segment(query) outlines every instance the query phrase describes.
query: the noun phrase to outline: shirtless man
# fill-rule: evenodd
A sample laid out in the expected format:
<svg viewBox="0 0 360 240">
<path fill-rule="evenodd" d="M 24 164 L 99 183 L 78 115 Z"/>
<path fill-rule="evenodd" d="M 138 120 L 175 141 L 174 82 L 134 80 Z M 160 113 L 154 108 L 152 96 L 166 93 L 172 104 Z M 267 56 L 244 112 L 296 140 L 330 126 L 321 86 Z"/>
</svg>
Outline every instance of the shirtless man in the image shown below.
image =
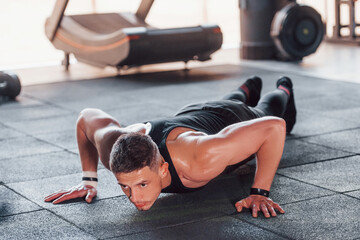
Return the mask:
<svg viewBox="0 0 360 240">
<path fill-rule="evenodd" d="M 82 183 L 66 191 L 61 190 L 45 197 L 45 201 L 57 204 L 67 200 L 82 197 L 90 203 L 97 193 L 97 167 L 99 158 L 104 166 L 114 174 L 123 191 L 138 210 L 149 210 L 161 192 L 187 192 L 197 190 L 219 175 L 230 165 L 238 164 L 256 153 L 257 168 L 250 193 L 248 197 L 236 202 L 235 207 L 239 213 L 244 208 L 251 208 L 253 217 L 257 217 L 260 210 L 265 217 L 276 216 L 276 210 L 284 214 L 283 209 L 269 198 L 269 192 L 282 155 L 286 134 L 290 132 L 295 123 L 296 115 L 292 84 L 290 78 L 282 77 L 277 82 L 277 88 L 260 99 L 260 93 L 262 86 L 262 80 L 257 77 L 250 78 L 236 90 L 226 96 L 222 100 L 190 105 L 183 108 L 173 117 L 122 127 L 113 117 L 98 109 L 86 109 L 81 112 L 77 122 L 77 139 L 83 173 Z"/>
</svg>

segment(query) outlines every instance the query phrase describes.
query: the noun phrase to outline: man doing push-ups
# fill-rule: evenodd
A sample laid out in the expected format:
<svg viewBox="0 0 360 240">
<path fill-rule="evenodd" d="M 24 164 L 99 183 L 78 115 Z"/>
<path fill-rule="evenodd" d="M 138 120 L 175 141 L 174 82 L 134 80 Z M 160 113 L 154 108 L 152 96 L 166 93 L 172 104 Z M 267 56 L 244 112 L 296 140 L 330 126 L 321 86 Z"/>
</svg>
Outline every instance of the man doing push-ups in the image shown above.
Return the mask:
<svg viewBox="0 0 360 240">
<path fill-rule="evenodd" d="M 282 77 L 277 81 L 275 90 L 260 98 L 262 83 L 260 77 L 252 77 L 234 91 L 227 95 L 221 100 L 185 106 L 177 113 L 171 117 L 131 125 L 123 128 L 113 117 L 98 109 L 86 109 L 81 112 L 77 122 L 77 139 L 83 173 L 83 179 L 82 183 L 68 190 L 56 192 L 46 197 L 44 201 L 51 201 L 55 204 L 71 199 L 84 197 L 89 204 L 97 193 L 97 168 L 99 159 L 106 168 L 112 171 L 125 194 L 138 210 L 149 210 L 161 192 L 175 192 L 179 193 L 197 190 L 222 173 L 228 166 L 240 163 L 256 153 L 256 171 L 249 197 L 235 203 L 236 211 L 241 212 L 243 208 L 251 208 L 253 217 L 257 217 L 259 211 L 263 212 L 265 217 L 276 216 L 276 210 L 284 214 L 283 209 L 269 198 L 269 192 L 282 155 L 286 134 L 292 130 L 296 120 L 296 112 L 294 100 L 292 81 L 286 77 Z"/>
</svg>

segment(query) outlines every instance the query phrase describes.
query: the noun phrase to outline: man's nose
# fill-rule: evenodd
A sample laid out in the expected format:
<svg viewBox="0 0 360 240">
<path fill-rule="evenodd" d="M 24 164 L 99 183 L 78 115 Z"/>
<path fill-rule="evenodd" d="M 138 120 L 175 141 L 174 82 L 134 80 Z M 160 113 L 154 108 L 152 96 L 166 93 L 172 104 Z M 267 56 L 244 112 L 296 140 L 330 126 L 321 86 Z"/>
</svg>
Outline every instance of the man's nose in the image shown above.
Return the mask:
<svg viewBox="0 0 360 240">
<path fill-rule="evenodd" d="M 140 198 L 139 193 L 137 191 L 131 190 L 130 195 L 130 200 L 134 203 L 138 202 Z"/>
</svg>

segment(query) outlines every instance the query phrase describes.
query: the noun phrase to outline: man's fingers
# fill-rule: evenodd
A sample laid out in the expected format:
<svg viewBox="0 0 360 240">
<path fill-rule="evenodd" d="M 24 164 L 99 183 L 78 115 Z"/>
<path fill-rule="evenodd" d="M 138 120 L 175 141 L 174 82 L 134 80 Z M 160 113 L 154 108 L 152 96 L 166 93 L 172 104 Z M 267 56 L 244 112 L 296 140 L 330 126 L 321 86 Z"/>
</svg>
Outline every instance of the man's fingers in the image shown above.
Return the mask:
<svg viewBox="0 0 360 240">
<path fill-rule="evenodd" d="M 242 208 L 248 208 L 248 205 L 245 200 L 241 200 L 241 201 L 236 202 L 235 206 L 238 212 L 240 212 L 244 209 Z"/>
<path fill-rule="evenodd" d="M 242 204 L 239 202 L 238 201 L 235 205 L 236 208 L 238 212 L 241 212 L 243 208 Z"/>
<path fill-rule="evenodd" d="M 276 217 L 274 216 L 278 216 L 277 215 L 274 209 L 271 205 L 271 204 L 268 203 L 267 206 L 267 208 L 270 212 L 271 216 Z"/>
<path fill-rule="evenodd" d="M 257 218 L 258 214 L 259 208 L 256 204 L 253 204 L 252 207 L 252 216 L 256 218 Z"/>
<path fill-rule="evenodd" d="M 54 201 L 53 200 L 53 204 L 57 204 L 67 200 L 73 199 L 77 198 L 82 197 L 85 195 L 86 190 L 82 190 L 78 191 L 75 191 L 65 194 L 59 198 Z"/>
<path fill-rule="evenodd" d="M 59 191 L 58 191 L 52 194 L 47 196 L 44 198 L 45 202 L 48 202 L 53 200 L 64 194 L 68 193 L 68 191 L 61 190 Z"/>
<path fill-rule="evenodd" d="M 269 218 L 270 216 L 269 211 L 268 213 L 268 209 L 265 203 L 261 203 L 260 206 L 260 208 L 266 218 Z"/>
<path fill-rule="evenodd" d="M 285 213 L 285 212 L 278 204 L 274 203 L 273 204 L 274 209 L 278 210 L 280 213 Z"/>
<path fill-rule="evenodd" d="M 73 192 L 71 192 L 66 194 L 65 194 L 60 197 L 56 199 L 51 203 L 56 204 L 57 204 L 72 198 L 73 194 L 74 196 Z"/>
<path fill-rule="evenodd" d="M 279 211 L 281 213 L 285 213 L 285 212 L 279 205 L 275 203 L 269 198 L 262 197 L 256 196 L 249 196 L 249 197 L 238 202 L 236 202 L 235 206 L 238 212 L 240 212 L 245 208 L 251 208 L 253 217 L 258 217 L 258 212 L 261 211 L 267 219 L 268 218 L 272 216 L 276 218 L 277 214 L 275 210 Z"/>
<path fill-rule="evenodd" d="M 86 202 L 91 203 L 93 198 L 97 195 L 97 191 L 95 189 L 92 189 L 88 190 L 88 192 L 86 198 L 85 197 Z"/>
</svg>

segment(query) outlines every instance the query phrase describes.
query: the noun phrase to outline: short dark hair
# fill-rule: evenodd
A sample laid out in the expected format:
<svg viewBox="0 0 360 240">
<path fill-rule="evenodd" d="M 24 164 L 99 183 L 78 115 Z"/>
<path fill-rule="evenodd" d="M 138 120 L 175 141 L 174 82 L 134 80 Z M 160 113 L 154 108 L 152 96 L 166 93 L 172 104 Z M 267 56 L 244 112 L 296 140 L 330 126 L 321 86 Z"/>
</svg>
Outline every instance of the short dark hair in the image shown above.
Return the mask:
<svg viewBox="0 0 360 240">
<path fill-rule="evenodd" d="M 151 170 L 155 170 L 158 165 L 157 156 L 157 152 L 158 152 L 156 144 L 153 141 L 150 136 L 140 133 L 135 132 L 121 135 L 114 144 L 110 156 L 110 168 L 113 173 L 128 173 L 142 168 L 148 166 Z"/>
</svg>

